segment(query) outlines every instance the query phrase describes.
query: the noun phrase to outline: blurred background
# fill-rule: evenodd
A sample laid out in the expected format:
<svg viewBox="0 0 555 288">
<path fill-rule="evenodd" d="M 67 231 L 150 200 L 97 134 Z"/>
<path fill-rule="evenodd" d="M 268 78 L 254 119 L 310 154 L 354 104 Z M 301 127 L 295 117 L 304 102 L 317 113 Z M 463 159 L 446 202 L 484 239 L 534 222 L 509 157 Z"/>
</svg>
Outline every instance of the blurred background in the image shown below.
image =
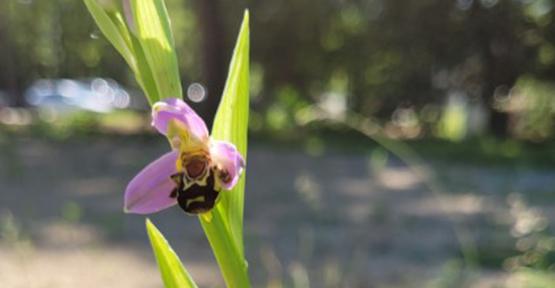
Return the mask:
<svg viewBox="0 0 555 288">
<path fill-rule="evenodd" d="M 227 74 L 227 68 L 244 7 L 251 10 L 251 114 L 245 214 L 245 243 L 254 287 L 555 287 L 555 121 L 555 0 L 358 0 L 237 1 L 221 0 L 166 0 L 175 37 L 182 80 L 189 104 L 211 124 Z M 168 143 L 151 129 L 147 103 L 126 64 L 98 30 L 80 0 L 2 0 L 0 4 L 0 287 L 161 287 L 161 281 L 148 242 L 143 217 L 122 213 L 123 191 L 128 181 L 146 164 L 166 151 Z M 151 216 L 202 287 L 221 287 L 223 282 L 199 223 L 176 208 Z"/>
</svg>

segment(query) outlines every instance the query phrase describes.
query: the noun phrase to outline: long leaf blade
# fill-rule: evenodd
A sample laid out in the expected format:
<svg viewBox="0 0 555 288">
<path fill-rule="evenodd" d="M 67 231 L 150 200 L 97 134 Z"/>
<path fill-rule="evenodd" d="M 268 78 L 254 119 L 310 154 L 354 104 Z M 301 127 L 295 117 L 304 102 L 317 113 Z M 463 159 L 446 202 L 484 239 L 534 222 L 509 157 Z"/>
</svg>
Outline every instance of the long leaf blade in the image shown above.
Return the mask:
<svg viewBox="0 0 555 288">
<path fill-rule="evenodd" d="M 216 139 L 229 141 L 236 145 L 237 149 L 246 160 L 247 154 L 247 141 L 249 105 L 249 13 L 246 10 L 230 65 L 228 76 L 220 104 L 216 115 L 212 132 L 212 136 Z M 222 209 L 224 213 L 229 219 L 229 227 L 242 256 L 244 255 L 243 242 L 243 222 L 244 200 L 245 175 L 243 175 L 237 185 L 230 191 L 222 196 L 222 205 L 218 205 L 218 209 Z"/>
<path fill-rule="evenodd" d="M 138 39 L 133 35 L 131 35 L 131 42 L 134 49 L 136 60 L 137 58 L 137 69 L 135 73 L 136 78 L 140 84 L 150 105 L 152 105 L 160 99 L 156 83 L 149 66 L 147 62 L 142 48 Z"/>
<path fill-rule="evenodd" d="M 157 88 L 158 94 L 156 101 L 162 98 L 171 97 L 182 97 L 182 91 L 177 59 L 174 42 L 171 30 L 168 14 L 163 0 L 151 0 L 147 1 L 141 0 L 131 0 L 135 30 L 135 34 L 141 47 Z"/>
<path fill-rule="evenodd" d="M 146 221 L 146 226 L 151 245 L 155 255 L 164 284 L 165 288 L 196 288 L 197 286 L 189 274 L 183 266 L 180 260 L 161 233 L 148 218 Z"/>
<path fill-rule="evenodd" d="M 122 31 L 120 30 L 122 27 L 113 22 L 110 16 L 96 0 L 83 0 L 87 8 L 95 21 L 97 25 L 104 35 L 122 56 L 134 72 L 136 69 L 136 60 L 134 56 L 133 50 Z"/>
<path fill-rule="evenodd" d="M 93 18 L 104 35 L 107 39 L 123 57 L 133 72 L 138 83 L 143 90 L 150 104 L 152 104 L 159 99 L 158 91 L 147 62 L 142 48 L 136 36 L 130 32 L 122 13 L 115 7 L 103 7 L 95 0 L 83 0 L 86 6 Z M 124 0 L 124 6 L 129 4 L 128 0 Z"/>
<path fill-rule="evenodd" d="M 229 230 L 226 218 L 219 209 L 213 209 L 210 213 L 211 220 L 207 220 L 205 216 L 199 217 L 204 231 L 208 239 L 220 268 L 223 277 L 227 287 L 237 287 L 246 288 L 250 287 L 250 283 L 247 271 L 247 264 L 243 257 L 240 253 Z"/>
<path fill-rule="evenodd" d="M 248 275 L 248 265 L 244 258 L 243 237 L 243 207 L 245 180 L 244 174 L 232 191 L 223 192 L 221 201 L 211 213 L 212 217 L 199 217 L 200 221 L 214 253 L 225 281 L 228 287 L 250 287 Z M 212 130 L 212 136 L 216 139 L 229 141 L 235 144 L 242 155 L 246 158 L 247 144 L 247 134 L 249 102 L 249 14 L 246 10 L 231 61 L 228 77 Z"/>
</svg>

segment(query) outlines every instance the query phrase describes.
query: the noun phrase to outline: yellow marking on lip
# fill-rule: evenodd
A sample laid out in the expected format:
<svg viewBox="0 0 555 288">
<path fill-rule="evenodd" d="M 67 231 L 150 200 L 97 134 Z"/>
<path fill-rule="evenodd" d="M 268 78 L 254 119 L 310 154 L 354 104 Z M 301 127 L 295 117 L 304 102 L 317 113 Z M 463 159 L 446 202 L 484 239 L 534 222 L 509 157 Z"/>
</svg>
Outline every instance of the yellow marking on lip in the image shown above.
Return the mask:
<svg viewBox="0 0 555 288">
<path fill-rule="evenodd" d="M 186 206 L 188 206 L 192 203 L 197 202 L 201 202 L 201 203 L 206 201 L 205 196 L 199 196 L 197 197 L 196 197 L 192 199 L 188 199 L 186 203 Z"/>
</svg>

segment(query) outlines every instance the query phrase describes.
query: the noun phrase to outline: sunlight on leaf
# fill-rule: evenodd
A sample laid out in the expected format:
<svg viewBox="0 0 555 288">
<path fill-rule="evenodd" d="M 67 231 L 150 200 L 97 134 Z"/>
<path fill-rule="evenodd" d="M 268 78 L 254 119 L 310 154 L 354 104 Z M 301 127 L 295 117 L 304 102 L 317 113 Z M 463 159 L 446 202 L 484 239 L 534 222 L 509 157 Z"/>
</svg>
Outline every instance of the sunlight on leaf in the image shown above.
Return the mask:
<svg viewBox="0 0 555 288">
<path fill-rule="evenodd" d="M 144 1 L 140 0 L 124 0 L 125 18 L 117 10 L 107 11 L 101 7 L 93 0 L 84 0 L 99 26 L 108 39 L 124 57 L 133 71 L 151 104 L 163 98 L 170 97 L 182 98 L 182 93 L 174 42 L 166 9 L 163 0 Z M 250 287 L 243 245 L 243 219 L 245 178 L 244 172 L 234 189 L 222 193 L 221 202 L 207 215 L 199 218 L 221 270 L 224 280 L 228 287 Z M 249 14 L 246 10 L 230 65 L 228 77 L 212 130 L 212 134 L 215 139 L 233 142 L 246 160 L 249 105 Z M 179 260 L 158 230 L 147 220 L 147 229 L 166 287 L 196 287 Z"/>
<path fill-rule="evenodd" d="M 180 260 L 161 233 L 148 218 L 146 221 L 146 226 L 151 245 L 154 252 L 165 287 L 170 288 L 176 287 L 177 288 L 182 288 L 197 287 L 193 280 L 182 264 Z"/>
<path fill-rule="evenodd" d="M 150 104 L 154 103 L 160 97 L 149 66 L 140 43 L 136 36 L 130 32 L 122 14 L 118 9 L 105 9 L 95 0 L 83 0 L 93 18 L 104 35 L 107 39 L 123 57 L 133 72 L 138 83 L 143 89 Z"/>
<path fill-rule="evenodd" d="M 160 0 L 145 1 L 139 0 L 131 0 L 131 5 L 133 12 L 134 25 L 136 30 L 134 34 L 137 38 L 149 68 L 158 92 L 158 98 L 151 101 L 157 101 L 163 98 L 170 97 L 175 97 L 182 98 L 182 90 L 174 42 L 168 15 L 164 2 Z"/>
<path fill-rule="evenodd" d="M 137 60 L 137 70 L 135 74 L 137 80 L 141 86 L 150 105 L 153 105 L 160 97 L 158 93 L 157 87 L 151 71 L 139 41 L 135 36 L 131 35 L 132 46 L 133 46 L 135 52 L 135 56 Z"/>
<path fill-rule="evenodd" d="M 103 9 L 96 0 L 83 0 L 86 6 L 99 28 L 105 36 L 126 61 L 132 70 L 136 70 L 136 61 L 133 50 L 126 39 L 121 28 L 126 26 L 118 26 L 118 24 L 113 21 L 108 12 Z"/>
<path fill-rule="evenodd" d="M 230 191 L 222 192 L 221 201 L 212 212 L 213 216 L 210 222 L 202 217 L 199 218 L 211 245 L 225 280 L 228 287 L 250 287 L 247 272 L 247 263 L 244 259 L 243 236 L 243 217 L 245 177 L 244 172 L 237 185 Z M 239 151 L 246 159 L 247 145 L 247 136 L 249 105 L 249 14 L 246 10 L 231 62 L 228 77 L 222 97 L 215 119 L 212 135 L 215 139 L 229 141 L 236 145 Z"/>
<path fill-rule="evenodd" d="M 221 101 L 216 115 L 212 131 L 212 135 L 215 139 L 228 141 L 236 145 L 237 148 L 246 161 L 247 157 L 247 139 L 249 104 L 249 44 L 248 11 L 245 16 L 230 65 L 228 77 Z M 227 210 L 227 214 L 231 231 L 240 250 L 243 256 L 243 221 L 244 199 L 245 175 L 243 175 L 235 188 L 228 193 L 225 193 L 222 198 L 222 205 L 217 206 L 224 212 Z"/>
</svg>

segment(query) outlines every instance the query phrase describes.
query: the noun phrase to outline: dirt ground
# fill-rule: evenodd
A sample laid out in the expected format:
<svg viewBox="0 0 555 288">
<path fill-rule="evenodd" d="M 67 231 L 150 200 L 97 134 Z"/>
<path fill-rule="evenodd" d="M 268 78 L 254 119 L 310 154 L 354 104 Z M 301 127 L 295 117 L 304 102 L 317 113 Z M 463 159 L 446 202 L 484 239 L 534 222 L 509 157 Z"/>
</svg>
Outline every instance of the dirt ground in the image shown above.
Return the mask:
<svg viewBox="0 0 555 288">
<path fill-rule="evenodd" d="M 508 167 L 480 167 L 458 163 L 433 162 L 432 171 L 438 172 L 441 185 L 428 173 L 419 176 L 395 159 L 379 170 L 366 154 L 330 152 L 314 157 L 303 152 L 253 144 L 250 149 L 248 159 L 245 217 L 245 242 L 254 287 L 440 287 L 445 279 L 453 276 L 472 250 L 487 254 L 494 264 L 483 264 L 456 282 L 461 287 L 519 287 L 496 259 L 509 256 L 514 240 L 510 229 L 515 225 L 514 202 L 523 200 L 538 215 L 555 222 L 555 170 Z M 163 140 L 137 137 L 100 137 L 57 142 L 19 136 L 4 143 L 0 157 L 0 287 L 42 288 L 51 287 L 162 287 L 161 281 L 148 243 L 143 216 L 122 214 L 123 191 L 127 182 L 145 165 L 168 149 Z M 222 281 L 197 219 L 185 215 L 177 207 L 150 217 L 168 239 L 201 287 L 222 287 Z"/>
</svg>

